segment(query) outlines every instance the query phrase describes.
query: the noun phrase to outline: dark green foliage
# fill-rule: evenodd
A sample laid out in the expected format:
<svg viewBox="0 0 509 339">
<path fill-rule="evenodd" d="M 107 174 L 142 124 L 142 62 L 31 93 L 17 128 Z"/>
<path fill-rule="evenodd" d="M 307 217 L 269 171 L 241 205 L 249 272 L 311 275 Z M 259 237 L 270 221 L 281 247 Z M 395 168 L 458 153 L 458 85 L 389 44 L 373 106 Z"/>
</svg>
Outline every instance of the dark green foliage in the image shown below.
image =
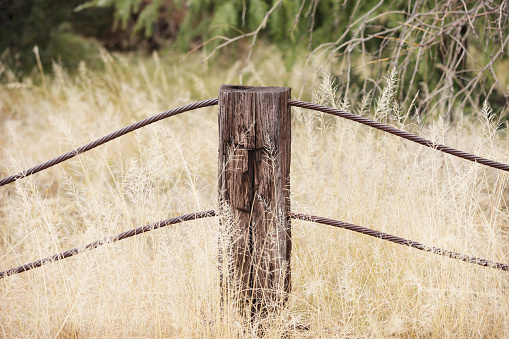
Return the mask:
<svg viewBox="0 0 509 339">
<path fill-rule="evenodd" d="M 44 52 L 44 60 L 57 60 L 65 69 L 72 70 L 78 66 L 80 61 L 85 61 L 90 66 L 99 65 L 97 54 L 98 51 L 101 46 L 98 42 L 89 40 L 72 32 L 70 23 L 63 23 L 55 30 L 51 32 L 50 40 Z"/>
<path fill-rule="evenodd" d="M 91 10 L 102 9 L 112 13 L 111 20 L 109 21 L 110 33 L 102 36 L 97 36 L 104 44 L 109 49 L 125 51 L 128 50 L 153 50 L 158 49 L 169 42 L 174 41 L 184 18 L 186 10 L 183 1 L 175 0 L 95 0 L 82 3 L 75 10 L 78 14 L 87 13 Z"/>
<path fill-rule="evenodd" d="M 448 112 L 457 107 L 478 112 L 484 98 L 496 103 L 495 110 L 502 110 L 507 104 L 507 84 L 499 83 L 493 65 L 499 60 L 507 57 L 509 50 L 509 0 L 484 2 L 454 0 L 448 1 L 404 0 L 126 0 L 0 0 L 0 53 L 21 69 L 35 62 L 32 49 L 35 44 L 39 46 L 43 63 L 47 64 L 53 59 L 61 59 L 65 66 L 72 67 L 80 55 L 88 55 L 94 47 L 86 40 L 76 37 L 76 33 L 99 39 L 108 49 L 125 50 L 150 50 L 167 47 L 184 51 L 201 48 L 210 53 L 231 39 L 236 38 L 228 50 L 233 52 L 250 50 L 255 36 L 246 34 L 257 32 L 256 38 L 276 44 L 285 54 L 285 61 L 290 66 L 300 55 L 318 56 L 323 64 L 337 74 L 340 86 L 348 87 L 350 93 L 361 95 L 371 90 L 379 90 L 384 77 L 393 67 L 399 71 L 398 99 L 408 106 L 418 92 L 417 103 L 421 111 L 432 111 L 437 107 Z"/>
<path fill-rule="evenodd" d="M 15 66 L 23 68 L 32 64 L 35 59 L 31 52 L 36 43 L 42 51 L 46 48 L 51 38 L 50 31 L 66 19 L 71 12 L 71 8 L 62 8 L 58 2 L 49 0 L 2 0 L 0 6 L 0 53 L 4 53 L 8 48 Z"/>
<path fill-rule="evenodd" d="M 73 33 L 82 29 L 84 34 L 92 36 L 102 33 L 106 29 L 104 21 L 94 20 L 95 16 L 86 15 L 82 17 L 73 12 L 74 8 L 82 2 L 81 0 L 0 0 L 0 60 L 5 63 L 16 73 L 20 75 L 31 70 L 36 63 L 36 59 L 33 51 L 34 46 L 38 46 L 43 66 L 48 67 L 53 60 L 60 59 L 69 69 L 77 66 L 80 60 L 89 59 L 97 50 L 97 45 Z M 100 11 L 94 10 L 95 14 Z"/>
</svg>

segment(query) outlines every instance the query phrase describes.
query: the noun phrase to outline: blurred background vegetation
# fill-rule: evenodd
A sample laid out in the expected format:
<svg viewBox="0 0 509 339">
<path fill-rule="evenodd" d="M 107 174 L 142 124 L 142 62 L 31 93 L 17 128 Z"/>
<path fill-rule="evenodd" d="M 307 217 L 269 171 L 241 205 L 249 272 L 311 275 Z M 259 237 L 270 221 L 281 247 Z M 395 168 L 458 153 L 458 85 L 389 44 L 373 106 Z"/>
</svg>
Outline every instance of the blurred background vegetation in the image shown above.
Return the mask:
<svg viewBox="0 0 509 339">
<path fill-rule="evenodd" d="M 330 70 L 336 77 L 336 84 L 352 103 L 367 94 L 376 95 L 386 74 L 396 68 L 399 80 L 396 86 L 397 99 L 403 107 L 415 107 L 414 115 L 435 111 L 452 118 L 455 109 L 465 113 L 478 112 L 487 99 L 496 112 L 505 118 L 508 114 L 509 90 L 509 0 L 496 1 L 440 0 L 435 1 L 371 0 L 186 0 L 0 0 L 0 80 L 13 81 L 38 71 L 38 65 L 47 71 L 54 61 L 72 73 L 83 60 L 92 69 L 101 67 L 100 48 L 113 52 L 133 52 L 137 55 L 158 51 L 161 55 L 178 52 L 184 56 L 198 52 L 204 62 L 214 64 L 220 57 L 243 61 L 246 68 L 260 44 L 277 46 L 289 70 L 298 60 L 311 69 L 318 64 Z"/>
</svg>

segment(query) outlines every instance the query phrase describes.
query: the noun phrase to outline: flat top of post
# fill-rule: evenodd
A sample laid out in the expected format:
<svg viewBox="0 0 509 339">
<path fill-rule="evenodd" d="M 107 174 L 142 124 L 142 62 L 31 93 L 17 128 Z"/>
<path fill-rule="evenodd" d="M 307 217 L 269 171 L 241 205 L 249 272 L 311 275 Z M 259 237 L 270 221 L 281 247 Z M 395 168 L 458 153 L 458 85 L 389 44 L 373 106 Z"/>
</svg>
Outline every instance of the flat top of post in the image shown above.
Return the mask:
<svg viewBox="0 0 509 339">
<path fill-rule="evenodd" d="M 273 93 L 280 93 L 288 91 L 291 88 L 287 87 L 272 87 L 250 86 L 232 85 L 228 85 L 222 84 L 220 88 L 219 92 L 247 92 L 254 93 L 252 92 L 261 93 L 266 93 L 270 92 Z"/>
</svg>

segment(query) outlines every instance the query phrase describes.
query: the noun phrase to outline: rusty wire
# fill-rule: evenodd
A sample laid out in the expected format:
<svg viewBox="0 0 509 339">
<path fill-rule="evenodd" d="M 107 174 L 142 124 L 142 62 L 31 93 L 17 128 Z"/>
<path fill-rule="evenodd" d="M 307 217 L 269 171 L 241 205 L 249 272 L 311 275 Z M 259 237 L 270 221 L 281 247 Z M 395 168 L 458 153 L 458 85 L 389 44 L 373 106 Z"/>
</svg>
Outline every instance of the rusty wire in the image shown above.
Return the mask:
<svg viewBox="0 0 509 339">
<path fill-rule="evenodd" d="M 119 234 L 105 238 L 101 240 L 97 240 L 85 246 L 76 248 L 48 257 L 14 268 L 1 272 L 0 273 L 0 279 L 34 269 L 50 263 L 74 256 L 78 254 L 101 246 L 107 244 L 115 242 L 137 235 L 144 233 L 170 225 L 186 221 L 216 216 L 216 213 L 213 209 L 208 211 L 200 212 L 182 215 L 158 222 L 150 224 L 123 232 Z"/>
<path fill-rule="evenodd" d="M 304 220 L 350 230 L 384 240 L 418 249 L 423 251 L 432 253 L 475 264 L 487 267 L 490 267 L 505 271 L 509 271 L 509 265 L 474 257 L 443 249 L 426 245 L 389 234 L 353 224 L 345 222 L 322 217 L 298 213 L 290 212 L 289 216 L 294 219 Z"/>
<path fill-rule="evenodd" d="M 414 142 L 455 156 L 464 159 L 509 172 L 509 165 L 488 159 L 462 151 L 443 145 L 434 142 L 388 125 L 365 118 L 345 111 L 307 102 L 295 100 L 288 100 L 289 105 L 323 112 L 344 118 L 372 127 L 397 136 Z"/>
<path fill-rule="evenodd" d="M 216 98 L 197 102 L 166 111 L 145 119 L 130 125 L 110 134 L 81 147 L 66 153 L 58 157 L 41 164 L 19 173 L 10 176 L 0 180 L 0 187 L 13 182 L 21 178 L 26 177 L 41 171 L 86 152 L 103 144 L 126 134 L 150 124 L 175 115 L 200 108 L 217 105 L 218 99 Z"/>
</svg>

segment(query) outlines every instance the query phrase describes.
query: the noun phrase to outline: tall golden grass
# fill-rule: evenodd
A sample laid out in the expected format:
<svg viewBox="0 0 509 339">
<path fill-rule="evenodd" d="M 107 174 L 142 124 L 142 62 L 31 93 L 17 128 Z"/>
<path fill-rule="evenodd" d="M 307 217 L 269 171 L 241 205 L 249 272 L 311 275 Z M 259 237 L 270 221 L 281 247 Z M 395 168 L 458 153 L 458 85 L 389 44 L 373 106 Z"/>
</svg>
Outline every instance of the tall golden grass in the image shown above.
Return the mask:
<svg viewBox="0 0 509 339">
<path fill-rule="evenodd" d="M 350 122 L 315 112 L 293 108 L 291 190 L 292 210 L 347 221 L 428 244 L 496 261 L 509 262 L 508 241 L 507 174 L 443 154 Z M 256 324 L 246 322 L 233 309 L 221 306 L 218 266 L 218 219 L 214 218 L 172 226 L 104 247 L 25 273 L 0 280 L 0 336 L 77 338 L 98 337 L 151 337 L 178 338 L 257 337 Z M 504 272 L 460 262 L 341 230 L 301 221 L 293 221 L 292 292 L 288 305 L 264 332 L 267 337 L 421 337 L 425 338 L 504 337 L 509 333 L 509 276 Z M 180 214 L 217 208 L 217 108 L 207 108 L 173 117 L 116 140 L 58 166 L 0 189 L 0 270 L 7 269 L 132 228 Z M 178 65 L 173 58 L 140 60 L 102 53 L 104 70 L 92 71 L 82 64 L 77 75 L 69 75 L 56 63 L 41 85 L 29 79 L 0 84 L 0 174 L 1 178 L 42 162 L 155 113 L 184 104 L 215 97 L 220 83 L 237 83 L 240 64 L 207 69 L 191 58 Z M 393 99 L 397 73 L 388 74 L 384 92 L 371 99 L 369 94 L 352 105 L 344 93 L 338 93 L 328 72 L 318 75 L 297 65 L 287 72 L 281 57 L 270 52 L 271 58 L 260 58 L 243 73 L 244 85 L 292 86 L 294 96 L 369 116 L 442 143 L 502 162 L 509 162 L 507 132 L 498 128 L 488 104 L 476 116 L 464 116 L 458 111 L 453 124 L 440 118 L 440 112 L 416 112 L 399 106 Z M 296 324 L 310 325 L 308 332 L 297 329 Z"/>
</svg>

